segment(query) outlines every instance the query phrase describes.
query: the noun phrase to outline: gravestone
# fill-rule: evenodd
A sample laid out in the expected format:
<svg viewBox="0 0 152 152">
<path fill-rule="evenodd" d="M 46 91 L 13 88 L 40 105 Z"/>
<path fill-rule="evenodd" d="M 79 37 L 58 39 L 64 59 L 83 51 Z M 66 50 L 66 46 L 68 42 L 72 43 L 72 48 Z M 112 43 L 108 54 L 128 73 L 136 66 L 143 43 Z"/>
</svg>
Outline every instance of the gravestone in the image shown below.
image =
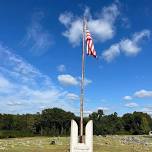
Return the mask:
<svg viewBox="0 0 152 152">
<path fill-rule="evenodd" d="M 87 124 L 85 130 L 85 134 L 84 141 L 83 143 L 79 143 L 78 128 L 78 127 L 77 123 L 73 120 L 71 120 L 71 130 L 70 145 L 70 152 L 93 152 L 93 122 L 91 119 Z"/>
</svg>

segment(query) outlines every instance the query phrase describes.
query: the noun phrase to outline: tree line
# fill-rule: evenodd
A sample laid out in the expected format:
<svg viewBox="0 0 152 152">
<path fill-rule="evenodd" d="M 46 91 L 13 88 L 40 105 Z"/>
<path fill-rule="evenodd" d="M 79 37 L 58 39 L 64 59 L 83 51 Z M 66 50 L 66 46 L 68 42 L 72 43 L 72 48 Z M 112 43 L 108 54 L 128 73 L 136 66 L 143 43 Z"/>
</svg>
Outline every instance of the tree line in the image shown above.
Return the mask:
<svg viewBox="0 0 152 152">
<path fill-rule="evenodd" d="M 74 114 L 75 113 L 65 111 L 62 109 L 57 108 L 54 108 L 50 109 L 46 109 L 41 112 L 42 113 L 30 114 L 0 114 L 0 138 L 11 138 L 15 137 L 36 136 L 69 136 L 70 134 L 70 127 L 71 119 L 73 119 L 77 121 L 78 125 L 79 125 L 80 118 Z M 152 130 L 152 118 L 146 113 L 139 112 L 129 113 L 124 114 L 122 117 L 119 117 L 116 112 L 112 114 L 108 115 L 104 115 L 103 110 L 99 110 L 96 112 L 94 112 L 87 117 L 84 118 L 84 126 L 90 119 L 93 120 L 94 128 L 94 134 L 97 135 L 118 134 L 134 134 L 139 135 L 144 134 L 148 134 L 148 132 Z"/>
</svg>

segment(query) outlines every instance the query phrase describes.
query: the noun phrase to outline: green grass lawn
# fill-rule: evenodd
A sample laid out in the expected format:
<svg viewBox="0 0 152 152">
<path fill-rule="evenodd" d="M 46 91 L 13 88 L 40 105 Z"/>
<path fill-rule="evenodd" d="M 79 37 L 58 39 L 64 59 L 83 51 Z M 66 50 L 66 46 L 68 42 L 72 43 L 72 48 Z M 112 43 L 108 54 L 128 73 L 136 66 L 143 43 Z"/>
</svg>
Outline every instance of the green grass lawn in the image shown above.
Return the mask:
<svg viewBox="0 0 152 152">
<path fill-rule="evenodd" d="M 28 138 L 19 138 L 5 139 L 1 139 L 0 142 L 0 152 L 47 152 L 68 152 L 69 146 L 69 138 L 67 137 L 58 137 L 60 138 L 54 137 L 56 138 L 50 137 L 52 138 L 46 137 L 32 137 Z M 152 138 L 150 138 L 147 136 L 109 136 L 105 137 L 99 136 L 94 136 L 94 152 L 152 152 Z M 130 141 L 130 140 L 125 143 L 127 138 L 133 138 L 131 137 L 135 138 L 135 141 Z M 50 144 L 52 140 L 56 139 L 56 145 L 52 145 Z"/>
</svg>

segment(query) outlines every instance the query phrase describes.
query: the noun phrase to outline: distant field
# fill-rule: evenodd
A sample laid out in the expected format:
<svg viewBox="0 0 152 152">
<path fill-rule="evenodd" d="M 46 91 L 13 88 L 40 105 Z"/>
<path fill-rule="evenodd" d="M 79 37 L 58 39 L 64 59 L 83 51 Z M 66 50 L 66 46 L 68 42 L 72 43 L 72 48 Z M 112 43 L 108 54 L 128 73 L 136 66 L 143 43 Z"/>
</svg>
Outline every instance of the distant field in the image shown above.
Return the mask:
<svg viewBox="0 0 152 152">
<path fill-rule="evenodd" d="M 69 146 L 69 138 L 67 137 L 62 137 L 56 138 L 58 137 L 53 138 L 43 137 L 31 137 L 29 138 L 20 138 L 4 139 L 0 140 L 0 152 L 47 152 L 68 152 Z M 99 136 L 94 136 L 94 152 L 152 152 L 152 138 L 151 138 L 147 136 L 109 136 L 105 137 Z M 56 145 L 52 145 L 50 144 L 52 140 L 54 140 L 56 141 Z"/>
</svg>

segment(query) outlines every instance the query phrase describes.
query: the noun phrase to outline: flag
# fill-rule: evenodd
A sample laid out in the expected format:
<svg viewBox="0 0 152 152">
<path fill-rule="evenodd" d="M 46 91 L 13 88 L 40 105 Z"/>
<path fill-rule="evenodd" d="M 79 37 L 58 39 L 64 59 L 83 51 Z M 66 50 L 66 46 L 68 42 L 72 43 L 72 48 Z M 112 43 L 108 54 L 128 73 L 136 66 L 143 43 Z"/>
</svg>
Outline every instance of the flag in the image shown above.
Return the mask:
<svg viewBox="0 0 152 152">
<path fill-rule="evenodd" d="M 91 55 L 96 58 L 97 57 L 96 52 L 94 48 L 94 46 L 92 38 L 90 33 L 87 27 L 86 28 L 86 43 L 87 51 L 87 55 Z"/>
</svg>

